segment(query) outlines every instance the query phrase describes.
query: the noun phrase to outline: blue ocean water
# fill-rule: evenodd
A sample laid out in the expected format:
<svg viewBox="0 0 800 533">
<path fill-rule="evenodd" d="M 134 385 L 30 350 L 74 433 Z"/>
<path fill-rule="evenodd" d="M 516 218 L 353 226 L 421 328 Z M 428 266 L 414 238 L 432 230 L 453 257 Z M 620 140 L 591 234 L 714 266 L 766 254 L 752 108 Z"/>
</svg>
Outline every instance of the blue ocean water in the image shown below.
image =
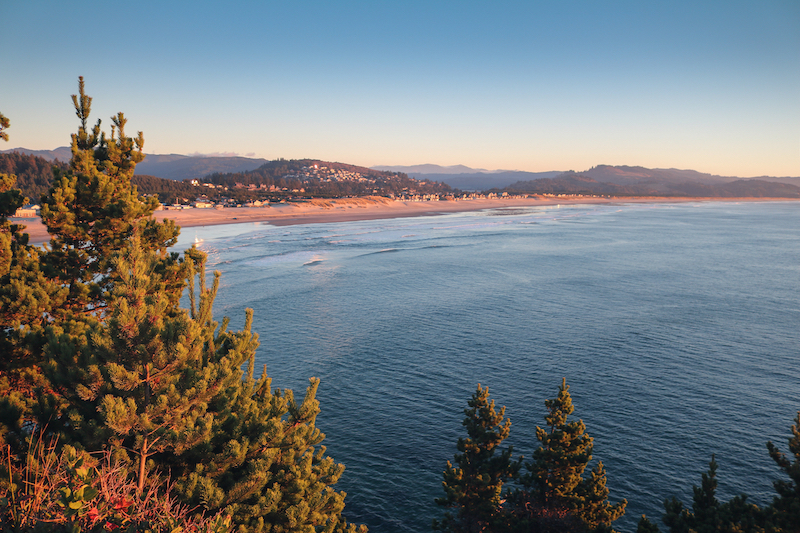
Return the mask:
<svg viewBox="0 0 800 533">
<path fill-rule="evenodd" d="M 348 493 L 345 516 L 378 532 L 424 532 L 441 513 L 433 499 L 442 495 L 441 474 L 462 433 L 463 408 L 480 382 L 513 421 L 510 441 L 516 453 L 530 457 L 537 445 L 535 427 L 543 424 L 544 400 L 554 397 L 563 376 L 570 386 L 576 411 L 595 440 L 594 456 L 605 464 L 612 500 L 628 499 L 627 514 L 615 527 L 632 532 L 641 514 L 660 519 L 663 499 L 675 495 L 687 502 L 714 452 L 718 461 L 721 499 L 746 491 L 754 502 L 767 503 L 772 497 L 771 481 L 780 475 L 765 451 L 769 439 L 785 450 L 790 426 L 800 406 L 800 203 L 712 203 L 584 205 L 517 208 L 416 218 L 276 227 L 265 223 L 184 229 L 181 246 L 197 240 L 222 278 L 215 316 L 230 315 L 233 327 L 242 327 L 245 307 L 255 309 L 254 329 L 260 334 L 259 364 L 265 364 L 275 386 L 303 392 L 311 375 L 321 378 L 319 428 L 324 432 L 329 455 L 347 466 L 338 488 Z"/>
</svg>

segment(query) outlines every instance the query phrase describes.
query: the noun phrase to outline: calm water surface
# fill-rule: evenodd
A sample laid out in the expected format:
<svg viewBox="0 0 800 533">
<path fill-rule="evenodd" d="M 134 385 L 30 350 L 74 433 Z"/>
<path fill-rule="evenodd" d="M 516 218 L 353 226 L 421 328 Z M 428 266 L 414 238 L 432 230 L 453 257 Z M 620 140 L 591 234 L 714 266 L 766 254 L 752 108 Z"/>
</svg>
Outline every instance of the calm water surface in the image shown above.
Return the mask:
<svg viewBox="0 0 800 533">
<path fill-rule="evenodd" d="M 555 396 L 562 377 L 566 377 L 577 411 L 595 440 L 595 458 L 605 462 L 612 501 L 628 498 L 627 512 L 616 528 L 632 532 L 641 513 L 660 519 L 663 499 L 676 494 L 687 503 L 713 452 L 718 455 L 721 498 L 745 491 L 759 504 L 772 498 L 771 480 L 779 474 L 766 453 L 765 441 L 772 439 L 785 451 L 790 426 L 800 404 L 800 202 L 707 203 L 519 208 L 415 218 L 282 227 L 254 224 L 184 229 L 183 247 L 197 239 L 223 277 L 215 313 L 232 317 L 232 327 L 242 327 L 246 306 L 255 309 L 254 328 L 261 336 L 258 364 L 265 364 L 275 386 L 303 391 L 310 376 L 321 377 L 319 426 L 325 434 L 329 454 L 347 467 L 338 488 L 348 493 L 346 516 L 376 532 L 424 532 L 441 513 L 432 500 L 442 495 L 441 474 L 462 433 L 463 408 L 479 382 L 488 387 L 497 404 L 506 406 L 513 425 L 509 442 L 527 458 L 536 447 L 535 426 L 543 424 L 544 400 Z"/>
</svg>

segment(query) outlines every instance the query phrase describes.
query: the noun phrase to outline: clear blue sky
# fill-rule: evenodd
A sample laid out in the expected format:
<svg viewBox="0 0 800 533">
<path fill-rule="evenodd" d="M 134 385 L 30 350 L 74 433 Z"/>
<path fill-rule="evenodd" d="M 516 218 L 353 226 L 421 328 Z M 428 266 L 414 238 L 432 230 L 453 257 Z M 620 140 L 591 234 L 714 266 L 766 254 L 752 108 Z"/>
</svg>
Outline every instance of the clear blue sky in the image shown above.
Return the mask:
<svg viewBox="0 0 800 533">
<path fill-rule="evenodd" d="M 122 110 L 129 119 L 129 132 L 144 131 L 146 153 L 233 153 L 269 158 L 310 157 L 363 165 L 460 164 L 487 169 L 583 170 L 598 164 L 622 164 L 661 168 L 688 168 L 722 175 L 800 175 L 800 1 L 596 1 L 361 1 L 155 2 L 0 0 L 0 109 L 11 121 L 9 148 L 49 149 L 67 145 L 78 124 L 69 96 L 77 91 L 77 76 L 84 75 L 88 94 L 94 98 L 93 113 L 108 128 L 110 115 Z"/>
</svg>

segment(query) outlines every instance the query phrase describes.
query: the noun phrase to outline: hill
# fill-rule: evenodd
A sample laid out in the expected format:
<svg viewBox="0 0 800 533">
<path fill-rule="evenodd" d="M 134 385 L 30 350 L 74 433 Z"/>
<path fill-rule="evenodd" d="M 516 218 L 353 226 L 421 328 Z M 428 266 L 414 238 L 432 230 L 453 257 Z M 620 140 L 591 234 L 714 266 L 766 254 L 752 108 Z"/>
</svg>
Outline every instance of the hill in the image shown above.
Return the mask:
<svg viewBox="0 0 800 533">
<path fill-rule="evenodd" d="M 599 165 L 582 172 L 567 171 L 531 172 L 475 169 L 461 165 L 446 167 L 428 164 L 403 167 L 366 167 L 312 159 L 271 161 L 242 157 L 219 157 L 149 154 L 137 167 L 137 185 L 144 194 L 158 194 L 163 203 L 183 198 L 189 200 L 194 192 L 216 197 L 223 193 L 213 188 L 196 191 L 192 187 L 162 182 L 158 178 L 175 181 L 197 179 L 230 191 L 225 194 L 239 201 L 270 198 L 287 198 L 293 195 L 329 197 L 374 195 L 399 196 L 450 193 L 453 189 L 473 191 L 502 191 L 511 193 L 594 194 L 622 196 L 658 196 L 761 197 L 800 198 L 800 177 L 770 177 L 742 178 L 701 173 L 693 170 L 656 169 L 634 166 Z M 18 185 L 32 201 L 37 201 L 52 181 L 51 161 L 68 161 L 71 156 L 70 148 L 62 147 L 51 151 L 16 149 L 0 152 L 1 171 L 18 174 Z"/>
<path fill-rule="evenodd" d="M 502 188 L 519 181 L 531 180 L 554 177 L 562 173 L 561 171 L 538 172 L 510 171 L 500 171 L 492 173 L 477 172 L 454 174 L 410 174 L 413 178 L 444 182 L 450 186 L 461 190 L 474 191 L 478 191 Z"/>
<path fill-rule="evenodd" d="M 402 173 L 378 171 L 354 165 L 310 159 L 267 161 L 256 169 L 237 172 L 217 172 L 196 181 L 190 180 L 179 181 L 146 174 L 136 174 L 132 181 L 141 194 L 156 195 L 163 204 L 190 203 L 200 197 L 216 203 L 235 205 L 260 200 L 277 201 L 302 197 L 336 198 L 346 196 L 367 196 L 376 195 L 404 197 L 429 194 L 445 194 L 451 192 L 451 188 L 444 184 L 410 178 Z M 18 175 L 17 186 L 34 204 L 51 187 L 54 178 L 53 167 L 67 171 L 67 164 L 57 160 L 52 161 L 40 156 L 11 152 L 0 154 L 0 172 Z"/>
<path fill-rule="evenodd" d="M 381 165 L 370 167 L 375 170 L 405 173 L 409 175 L 426 174 L 445 174 L 447 175 L 456 174 L 485 173 L 500 172 L 504 171 L 491 171 L 484 169 L 475 169 L 463 165 L 443 166 L 432 164 L 423 164 L 407 166 L 397 165 L 393 166 L 387 165 Z"/>
<path fill-rule="evenodd" d="M 800 187 L 793 184 L 796 178 L 761 179 L 729 178 L 699 174 L 692 171 L 653 171 L 646 169 L 631 172 L 629 167 L 604 167 L 599 170 L 595 167 L 589 171 L 580 173 L 571 172 L 563 173 L 556 177 L 516 182 L 500 190 L 514 194 L 570 194 L 628 196 L 703 197 L 800 198 Z"/>
<path fill-rule="evenodd" d="M 774 177 L 764 176 L 745 178 L 707 174 L 691 170 L 669 169 L 652 169 L 636 166 L 599 165 L 582 172 L 567 171 L 531 172 L 475 169 L 459 165 L 448 167 L 427 164 L 403 167 L 380 166 L 375 169 L 404 171 L 414 178 L 442 182 L 460 190 L 492 190 L 512 192 L 543 192 L 575 194 L 579 191 L 592 194 L 642 195 L 676 196 L 680 195 L 729 196 L 740 195 L 762 197 L 773 195 L 777 197 L 794 197 L 795 187 L 800 187 L 800 177 Z M 574 178 L 580 176 L 593 180 L 596 184 L 590 186 L 588 181 Z M 557 178 L 556 181 L 539 182 L 538 180 Z M 536 184 L 520 185 L 527 182 L 537 182 Z M 777 185 L 763 185 L 764 181 Z M 598 184 L 610 184 L 605 187 Z"/>
<path fill-rule="evenodd" d="M 729 183 L 742 180 L 749 181 L 755 180 L 787 184 L 796 186 L 800 186 L 800 177 L 774 177 L 764 176 L 745 178 L 714 175 L 690 170 L 668 169 L 649 169 L 642 167 L 599 165 L 581 173 L 600 182 L 623 184 L 641 184 L 648 183 L 659 187 L 664 187 L 668 184 L 677 184 L 693 182 L 708 184 L 714 184 Z"/>
<path fill-rule="evenodd" d="M 411 177 L 421 180 L 427 180 L 445 183 L 450 186 L 462 190 L 475 191 L 501 188 L 518 181 L 552 177 L 561 173 L 560 171 L 534 173 L 528 172 L 504 170 L 491 170 L 471 168 L 463 165 L 445 166 L 430 164 L 408 166 L 376 166 L 372 169 L 405 173 Z"/>
<path fill-rule="evenodd" d="M 186 156 L 174 154 L 166 155 L 157 155 L 151 154 L 146 156 L 145 160 L 137 165 L 136 174 L 146 174 L 174 180 L 199 179 L 213 173 L 242 172 L 255 169 L 267 162 L 267 159 L 257 159 L 242 157 L 222 157 Z"/>
<path fill-rule="evenodd" d="M 7 174 L 13 174 L 17 176 L 15 187 L 21 190 L 23 194 L 31 203 L 38 203 L 41 196 L 47 192 L 51 186 L 54 178 L 53 168 L 55 167 L 65 172 L 68 168 L 68 164 L 58 160 L 49 160 L 40 156 L 15 152 L 0 153 L 0 173 Z"/>
<path fill-rule="evenodd" d="M 453 190 L 448 185 L 424 179 L 420 180 L 399 172 L 382 171 L 338 162 L 328 162 L 314 159 L 286 160 L 280 159 L 268 162 L 256 169 L 244 172 L 228 173 L 215 173 L 207 176 L 204 180 L 212 184 L 232 188 L 247 188 L 251 190 L 257 189 L 277 194 L 288 193 L 300 193 L 306 197 L 331 197 L 376 195 L 391 196 L 406 196 L 447 193 Z"/>
<path fill-rule="evenodd" d="M 60 147 L 53 150 L 34 150 L 23 148 L 14 148 L 0 151 L 0 154 L 17 153 L 28 155 L 36 156 L 50 162 L 57 160 L 64 162 L 69 162 L 72 156 L 70 147 Z"/>
<path fill-rule="evenodd" d="M 149 175 L 172 180 L 199 179 L 209 174 L 217 172 L 241 172 L 255 169 L 267 162 L 267 159 L 240 157 L 229 157 L 190 156 L 175 154 L 160 155 L 156 154 L 147 154 L 144 161 L 138 164 L 136 168 L 136 174 Z M 22 154 L 38 156 L 48 161 L 58 160 L 68 162 L 71 158 L 71 149 L 67 147 L 60 147 L 54 150 L 33 150 L 22 148 L 17 148 L 0 152 L 5 153 L 17 152 Z"/>
</svg>

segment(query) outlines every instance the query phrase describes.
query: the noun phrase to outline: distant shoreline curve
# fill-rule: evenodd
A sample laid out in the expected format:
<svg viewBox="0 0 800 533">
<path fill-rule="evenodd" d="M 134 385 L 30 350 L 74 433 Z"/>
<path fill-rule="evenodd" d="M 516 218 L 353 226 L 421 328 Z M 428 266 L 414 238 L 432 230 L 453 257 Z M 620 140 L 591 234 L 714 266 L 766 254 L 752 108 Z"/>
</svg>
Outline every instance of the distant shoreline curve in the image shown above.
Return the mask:
<svg viewBox="0 0 800 533">
<path fill-rule="evenodd" d="M 595 197 L 563 198 L 546 197 L 444 201 L 398 201 L 380 197 L 367 198 L 317 199 L 296 203 L 272 204 L 268 207 L 215 208 L 175 210 L 159 210 L 154 213 L 156 220 L 171 219 L 182 228 L 256 222 L 266 222 L 277 226 L 318 223 L 332 223 L 365 220 L 438 215 L 450 213 L 476 211 L 487 209 L 564 205 L 650 203 L 723 202 L 796 202 L 800 200 L 787 198 L 652 197 L 604 198 Z M 12 218 L 11 222 L 24 224 L 29 235 L 31 244 L 42 244 L 48 240 L 48 233 L 39 218 Z"/>
</svg>

